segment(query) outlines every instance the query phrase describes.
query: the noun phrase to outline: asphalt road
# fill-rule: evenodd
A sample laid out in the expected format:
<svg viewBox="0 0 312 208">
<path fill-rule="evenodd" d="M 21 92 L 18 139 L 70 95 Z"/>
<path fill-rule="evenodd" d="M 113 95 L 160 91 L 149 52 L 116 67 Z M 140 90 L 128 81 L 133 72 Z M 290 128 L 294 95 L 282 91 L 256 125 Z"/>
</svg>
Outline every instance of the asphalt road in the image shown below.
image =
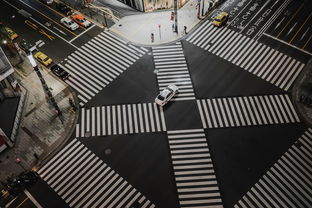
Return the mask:
<svg viewBox="0 0 312 208">
<path fill-rule="evenodd" d="M 190 187 L 197 188 L 196 184 L 186 185 L 178 174 L 183 174 L 187 177 L 195 177 L 199 174 L 186 174 L 180 169 L 195 171 L 202 170 L 189 164 L 181 168 L 178 162 L 186 162 L 176 157 L 191 159 L 196 145 L 209 147 L 209 153 L 195 161 L 196 165 L 201 158 L 210 172 L 199 176 L 211 178 L 211 185 L 202 184 L 202 188 L 211 188 L 208 194 L 211 198 L 203 203 L 208 206 L 212 204 L 226 207 L 234 207 L 242 198 L 303 133 L 308 127 L 297 120 L 284 99 L 290 95 L 293 81 L 283 72 L 289 70 L 288 65 L 299 71 L 304 64 L 311 58 L 311 41 L 310 16 L 311 4 L 307 1 L 297 1 L 229 1 L 220 7 L 231 15 L 225 29 L 216 30 L 198 26 L 184 41 L 160 48 L 138 47 L 127 44 L 113 34 L 98 35 L 101 29 L 94 27 L 71 42 L 82 29 L 74 35 L 65 30 L 66 36 L 61 35 L 55 29 L 50 31 L 60 36 L 42 46 L 42 50 L 60 61 L 67 57 L 62 63 L 72 75 L 68 82 L 78 92 L 82 109 L 76 131 L 69 142 L 69 146 L 64 149 L 68 159 L 57 156 L 52 160 L 54 170 L 50 170 L 48 165 L 39 170 L 42 178 L 30 191 L 40 204 L 45 207 L 65 207 L 79 204 L 106 203 L 110 199 L 95 195 L 94 191 L 100 195 L 106 193 L 97 185 L 109 178 L 109 183 L 116 180 L 116 187 L 128 186 L 123 193 L 134 194 L 139 192 L 158 207 L 179 207 L 179 203 L 196 203 L 198 191 L 182 191 Z M 163 108 L 155 107 L 153 103 L 155 97 L 164 84 L 173 82 L 180 87 L 180 94 Z M 24 24 L 25 18 L 18 15 L 11 21 L 7 18 L 16 10 L 12 8 L 0 14 L 8 22 L 17 21 L 11 27 L 35 42 L 41 35 Z M 36 10 L 22 6 L 29 12 L 34 13 L 33 17 L 43 25 L 48 14 L 56 23 L 60 16 L 36 1 L 33 7 L 43 10 L 44 15 L 35 14 Z M 87 162 L 98 169 L 109 171 L 100 165 L 94 166 L 100 159 L 113 170 L 106 176 L 106 172 L 99 173 L 85 164 Z M 133 194 L 133 207 L 142 207 L 142 201 L 152 207 L 144 197 L 135 198 Z M 74 53 L 76 47 L 93 57 Z M 113 186 L 110 191 L 117 196 L 122 193 Z M 202 183 L 201 178 L 186 181 Z M 72 145 L 77 145 L 79 152 L 70 149 Z M 185 135 L 189 142 L 177 140 Z M 186 144 L 181 150 L 177 147 L 180 143 Z M 92 202 L 83 201 L 94 196 Z M 208 35 L 210 29 L 215 31 L 213 35 Z M 271 111 L 266 114 L 266 104 Z M 197 142 L 190 144 L 194 136 Z M 178 151 L 190 151 L 187 153 L 175 153 Z M 248 50 L 253 43 L 254 50 Z M 96 36 L 90 43 L 86 41 Z M 216 15 L 219 11 L 215 11 L 212 16 Z M 198 139 L 195 134 L 202 136 Z M 267 68 L 267 72 L 260 71 Z M 205 143 L 201 143 L 203 136 Z M 273 55 L 277 57 L 274 62 Z"/>
</svg>

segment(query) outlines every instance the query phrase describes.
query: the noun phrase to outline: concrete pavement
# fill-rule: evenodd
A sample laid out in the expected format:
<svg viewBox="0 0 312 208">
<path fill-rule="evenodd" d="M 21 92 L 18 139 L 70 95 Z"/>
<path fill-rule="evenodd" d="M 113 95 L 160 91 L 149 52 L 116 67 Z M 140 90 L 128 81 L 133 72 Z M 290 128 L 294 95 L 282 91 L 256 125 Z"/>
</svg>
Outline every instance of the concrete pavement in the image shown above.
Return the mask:
<svg viewBox="0 0 312 208">
<path fill-rule="evenodd" d="M 171 14 L 172 10 L 162 11 L 149 13 L 145 13 L 136 15 L 132 15 L 124 17 L 116 24 L 111 27 L 110 30 L 121 36 L 126 39 L 136 44 L 143 45 L 154 45 L 163 44 L 175 41 L 185 36 L 184 31 L 184 26 L 188 27 L 187 28 L 187 32 L 189 31 L 201 21 L 197 18 L 197 14 L 198 10 L 196 6 L 197 4 L 197 0 L 191 0 L 186 4 L 182 8 L 178 10 L 178 33 L 175 33 L 172 28 L 174 21 L 171 20 Z M 154 35 L 154 42 L 151 41 L 151 33 L 155 34 Z"/>
<path fill-rule="evenodd" d="M 15 66 L 15 72 L 14 76 L 18 82 L 22 86 L 22 90 L 26 91 L 26 99 L 22 114 L 22 118 L 14 147 L 3 152 L 0 156 L 0 167 L 1 171 L 0 176 L 0 181 L 6 181 L 7 177 L 11 176 L 15 176 L 26 169 L 28 170 L 39 164 L 63 143 L 65 143 L 72 133 L 78 118 L 78 109 L 76 112 L 72 111 L 69 102 L 69 98 L 76 100 L 73 91 L 66 85 L 51 73 L 49 69 L 40 66 L 41 72 L 51 90 L 54 97 L 59 106 L 62 111 L 64 119 L 63 124 L 56 115 L 53 107 L 48 103 L 40 81 L 35 72 L 29 63 L 26 57 L 24 55 L 24 63 Z M 19 158 L 21 162 L 16 164 L 16 158 Z"/>
</svg>

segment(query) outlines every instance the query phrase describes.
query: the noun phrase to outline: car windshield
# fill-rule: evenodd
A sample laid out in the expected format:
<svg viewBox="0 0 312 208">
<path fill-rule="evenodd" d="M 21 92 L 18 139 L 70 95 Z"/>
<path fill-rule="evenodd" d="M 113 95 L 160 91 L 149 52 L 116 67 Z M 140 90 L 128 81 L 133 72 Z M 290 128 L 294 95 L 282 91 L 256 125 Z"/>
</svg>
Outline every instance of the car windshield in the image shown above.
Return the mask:
<svg viewBox="0 0 312 208">
<path fill-rule="evenodd" d="M 218 18 L 214 18 L 216 19 L 214 21 L 220 22 L 222 21 Z"/>
<path fill-rule="evenodd" d="M 42 60 L 45 62 L 49 60 L 49 57 L 47 57 Z"/>
<path fill-rule="evenodd" d="M 162 101 L 165 99 L 163 96 L 159 95 L 158 96 L 157 98 Z"/>
</svg>

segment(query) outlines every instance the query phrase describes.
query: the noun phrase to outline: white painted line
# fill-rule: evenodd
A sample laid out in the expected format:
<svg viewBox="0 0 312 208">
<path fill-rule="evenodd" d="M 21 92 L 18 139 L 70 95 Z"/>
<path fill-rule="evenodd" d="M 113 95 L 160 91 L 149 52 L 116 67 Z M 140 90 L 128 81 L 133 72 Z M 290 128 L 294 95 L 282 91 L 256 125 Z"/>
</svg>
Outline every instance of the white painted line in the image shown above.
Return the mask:
<svg viewBox="0 0 312 208">
<path fill-rule="evenodd" d="M 24 192 L 27 196 L 37 208 L 43 208 L 37 201 L 29 192 L 26 188 L 24 191 Z"/>
<path fill-rule="evenodd" d="M 265 35 L 271 38 L 287 45 L 300 51 L 310 55 L 311 57 L 312 55 L 312 53 L 311 53 L 300 48 L 294 45 L 290 44 L 289 43 L 279 39 L 270 35 L 266 33 L 263 33 L 263 35 Z"/>
<path fill-rule="evenodd" d="M 94 23 L 93 25 L 78 35 L 69 41 L 69 43 L 70 43 L 85 33 L 95 26 Z"/>
</svg>

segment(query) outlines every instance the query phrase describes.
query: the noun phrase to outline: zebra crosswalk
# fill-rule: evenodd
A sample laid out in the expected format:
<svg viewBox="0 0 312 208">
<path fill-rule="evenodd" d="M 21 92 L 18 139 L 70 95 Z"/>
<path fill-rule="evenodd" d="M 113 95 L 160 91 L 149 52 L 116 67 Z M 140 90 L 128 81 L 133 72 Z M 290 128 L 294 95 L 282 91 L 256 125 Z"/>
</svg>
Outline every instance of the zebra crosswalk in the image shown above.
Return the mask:
<svg viewBox="0 0 312 208">
<path fill-rule="evenodd" d="M 199 28 L 194 31 L 186 40 L 236 65 L 286 91 L 290 89 L 295 80 L 304 67 L 306 65 L 293 58 L 259 42 L 225 27 L 221 28 L 214 27 L 209 21 L 205 21 Z"/>
<path fill-rule="evenodd" d="M 77 124 L 76 131 L 76 137 L 86 137 L 86 135 L 95 136 L 116 135 L 125 134 L 142 133 L 155 132 L 166 131 L 165 117 L 164 116 L 163 108 L 159 106 L 154 103 L 142 103 L 137 104 L 128 104 L 107 106 L 103 106 L 91 107 L 90 109 L 84 108 L 81 109 L 81 113 L 80 124 Z M 87 134 L 85 133 L 90 132 Z"/>
<path fill-rule="evenodd" d="M 247 193 L 234 207 L 237 208 L 250 208 L 254 207 L 259 208 L 275 208 L 279 207 L 288 208 L 303 208 L 312 207 L 312 171 L 311 167 L 312 163 L 312 129 L 308 129 L 288 150 L 265 174 Z"/>
<path fill-rule="evenodd" d="M 222 202 L 217 181 L 213 167 L 213 165 L 207 143 L 205 134 L 203 129 L 191 129 L 189 130 L 176 130 L 167 132 L 168 135 L 169 145 L 172 161 L 173 168 L 177 189 L 180 207 L 187 208 L 196 208 L 194 207 L 203 208 L 222 208 Z"/>
<path fill-rule="evenodd" d="M 111 82 L 124 71 L 128 68 L 146 52 L 146 48 L 139 48 L 132 45 L 128 45 L 127 43 L 111 33 L 106 31 L 101 33 L 70 55 L 60 64 L 70 75 L 69 79 L 65 81 L 78 92 L 78 97 L 80 101 L 80 105 L 84 105 L 101 90 Z"/>
<path fill-rule="evenodd" d="M 83 207 L 116 208 L 130 208 L 135 203 L 136 207 L 145 208 L 154 208 L 155 206 L 139 192 L 87 148 L 80 142 L 76 139 L 75 138 L 42 167 L 38 171 L 38 173 L 43 180 L 71 207 Z"/>
<path fill-rule="evenodd" d="M 285 123 L 290 123 L 301 122 L 288 95 L 283 94 L 281 95 L 274 95 L 254 96 L 238 97 L 218 98 L 197 100 L 197 103 L 204 128 L 211 128 L 234 127 L 242 126 L 263 125 Z"/>
<path fill-rule="evenodd" d="M 154 47 L 152 48 L 155 67 L 157 74 L 158 85 L 160 91 L 162 90 L 170 84 L 175 84 L 179 89 L 179 93 L 172 99 L 177 101 L 182 100 L 194 100 L 195 96 L 190 75 L 189 74 L 188 67 L 185 58 L 181 42 L 177 42 L 177 43 L 173 45 Z"/>
</svg>

